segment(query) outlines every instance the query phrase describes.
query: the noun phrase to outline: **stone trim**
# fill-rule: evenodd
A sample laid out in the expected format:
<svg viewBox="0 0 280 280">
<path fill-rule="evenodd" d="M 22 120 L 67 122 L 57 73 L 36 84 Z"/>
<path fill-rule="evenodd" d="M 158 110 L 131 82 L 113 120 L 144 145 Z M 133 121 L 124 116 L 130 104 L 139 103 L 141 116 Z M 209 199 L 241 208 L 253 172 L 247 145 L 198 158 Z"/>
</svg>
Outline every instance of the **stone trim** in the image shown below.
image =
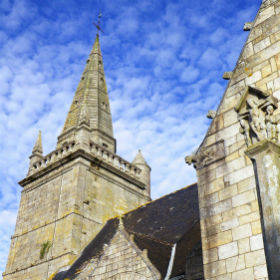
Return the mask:
<svg viewBox="0 0 280 280">
<path fill-rule="evenodd" d="M 35 173 L 27 177 L 18 183 L 23 187 L 27 185 L 41 177 L 47 174 L 65 164 L 79 157 L 81 157 L 115 174 L 131 183 L 132 183 L 141 189 L 145 190 L 145 184 L 135 177 L 130 174 L 126 173 L 118 168 L 114 167 L 111 162 L 105 162 L 104 159 L 96 155 L 91 154 L 81 149 L 79 149 L 69 154 L 63 158 L 59 159 Z M 140 168 L 135 167 L 135 171 L 141 172 Z M 115 155 L 116 158 L 121 158 Z"/>
<path fill-rule="evenodd" d="M 279 145 L 275 144 L 275 143 L 268 140 L 263 140 L 249 147 L 245 152 L 248 157 L 253 158 L 254 155 L 263 151 L 268 150 L 269 150 L 280 153 L 279 152 Z"/>
<path fill-rule="evenodd" d="M 63 175 L 68 172 L 72 170 L 77 163 L 75 163 L 65 169 L 57 171 L 54 175 L 47 178 L 41 180 L 42 181 L 36 182 L 36 185 L 27 186 L 23 188 L 22 193 L 26 193 L 31 191 L 35 189 L 40 187 L 46 183 L 53 180 L 54 179 Z M 41 179 L 37 179 L 39 180 Z"/>
<path fill-rule="evenodd" d="M 50 261 L 53 261 L 54 260 L 62 257 L 69 254 L 74 255 L 75 255 L 77 254 L 72 251 L 70 252 L 68 252 L 63 254 L 56 257 L 51 257 L 50 259 L 42 261 L 33 265 L 32 267 L 34 267 Z M 21 269 L 19 269 L 15 271 L 6 273 L 4 272 L 3 271 L 2 276 L 5 276 L 13 274 L 20 272 L 24 270 L 30 269 L 30 266 L 26 267 Z"/>
<path fill-rule="evenodd" d="M 172 247 L 174 244 L 169 243 L 161 240 L 159 240 L 148 235 L 138 233 L 130 230 L 129 232 L 133 234 L 134 235 L 135 235 L 139 236 L 144 237 L 151 240 L 156 242 L 159 243 Z"/>
</svg>

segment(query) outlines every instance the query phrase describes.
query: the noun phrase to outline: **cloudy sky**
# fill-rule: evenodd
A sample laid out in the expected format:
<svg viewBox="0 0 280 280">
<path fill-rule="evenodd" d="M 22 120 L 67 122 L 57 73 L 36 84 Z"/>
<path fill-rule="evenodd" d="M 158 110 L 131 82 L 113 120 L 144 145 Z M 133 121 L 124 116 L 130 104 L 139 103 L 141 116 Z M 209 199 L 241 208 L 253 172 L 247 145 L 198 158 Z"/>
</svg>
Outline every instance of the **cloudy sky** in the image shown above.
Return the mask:
<svg viewBox="0 0 280 280">
<path fill-rule="evenodd" d="M 107 0 L 103 1 L 93 0 L 0 0 L 0 7 L 0 197 L 0 274 L 4 271 L 11 236 L 13 232 L 21 189 L 16 183 L 26 175 L 28 167 L 28 161 L 38 130 L 42 129 L 44 153 L 48 153 L 54 149 L 57 137 L 60 132 L 95 36 L 95 29 L 92 23 L 96 18 L 99 7 L 103 13 L 102 26 L 105 32 L 101 38 L 101 44 L 114 124 L 114 132 L 118 142 L 118 154 L 131 161 L 140 147 L 145 157 L 152 168 L 152 195 L 154 199 L 196 181 L 194 170 L 184 164 L 184 157 L 189 154 L 200 144 L 210 123 L 206 116 L 208 110 L 216 109 L 227 84 L 222 78 L 223 72 L 233 69 L 243 44 L 248 34 L 242 31 L 244 22 L 252 21 L 260 4 L 261 0 L 214 0 L 210 1 L 200 0 Z"/>
</svg>

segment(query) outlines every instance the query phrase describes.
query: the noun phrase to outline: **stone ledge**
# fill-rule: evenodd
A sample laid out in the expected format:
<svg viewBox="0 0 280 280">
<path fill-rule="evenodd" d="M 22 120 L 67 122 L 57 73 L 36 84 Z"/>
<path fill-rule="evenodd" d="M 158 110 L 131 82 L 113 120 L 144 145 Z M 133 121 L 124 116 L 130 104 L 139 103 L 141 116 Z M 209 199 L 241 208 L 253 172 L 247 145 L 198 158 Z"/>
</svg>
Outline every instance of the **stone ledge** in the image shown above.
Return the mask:
<svg viewBox="0 0 280 280">
<path fill-rule="evenodd" d="M 8 272 L 3 272 L 2 274 L 3 278 L 5 276 L 14 274 L 20 272 L 24 270 L 31 269 L 29 268 L 34 267 L 50 261 L 52 261 L 56 259 L 60 258 L 66 255 L 72 255 L 76 256 L 77 254 L 75 252 L 71 251 L 72 252 L 68 252 L 63 254 L 56 257 L 49 258 L 48 260 L 42 261 L 33 265 L 34 266 L 30 266 L 19 269 L 14 270 L 16 271 Z"/>
<path fill-rule="evenodd" d="M 280 146 L 277 144 L 271 141 L 266 139 L 266 140 L 261 141 L 255 144 L 254 144 L 248 148 L 245 152 L 246 155 L 251 158 L 254 158 L 254 155 L 265 150 L 269 149 L 272 151 L 276 151 L 274 152 L 280 153 Z"/>
<path fill-rule="evenodd" d="M 81 149 L 79 149 L 71 153 L 60 159 L 50 164 L 44 168 L 20 181 L 19 184 L 23 187 L 24 187 L 32 182 L 45 175 L 56 169 L 61 166 L 77 158 L 81 157 L 85 159 L 90 161 L 90 162 L 111 172 L 128 181 L 129 182 L 134 184 L 141 189 L 145 190 L 145 184 L 135 177 L 130 174 L 126 173 L 120 169 L 104 161 L 104 159 L 95 155 L 89 153 Z M 136 168 L 140 170 L 139 168 L 135 167 Z"/>
</svg>

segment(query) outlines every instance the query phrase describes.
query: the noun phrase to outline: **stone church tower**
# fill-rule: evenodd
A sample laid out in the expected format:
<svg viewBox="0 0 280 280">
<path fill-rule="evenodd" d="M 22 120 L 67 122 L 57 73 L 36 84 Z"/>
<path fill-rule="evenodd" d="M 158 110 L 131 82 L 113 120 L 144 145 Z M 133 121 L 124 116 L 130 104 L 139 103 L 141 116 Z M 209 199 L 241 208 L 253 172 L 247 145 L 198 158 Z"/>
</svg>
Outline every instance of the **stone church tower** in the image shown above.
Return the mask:
<svg viewBox="0 0 280 280">
<path fill-rule="evenodd" d="M 229 83 L 216 113 L 212 115 L 213 120 L 204 140 L 195 154 L 186 158 L 187 163 L 193 163 L 197 171 L 200 214 L 204 270 L 205 279 L 213 280 L 240 279 L 248 280 L 261 279 L 279 280 L 280 276 L 280 166 L 279 160 L 280 156 L 280 0 L 264 0 L 254 21 L 244 24 L 244 30 L 250 32 L 236 65 L 234 71 L 225 73 L 224 78 L 229 79 Z"/>
<path fill-rule="evenodd" d="M 57 149 L 44 157 L 40 132 L 32 152 L 28 174 L 19 184 L 23 187 L 15 231 L 12 237 L 10 251 L 6 268 L 3 279 L 24 280 L 47 279 L 61 268 L 69 266 L 85 246 L 99 231 L 108 219 L 132 209 L 140 205 L 150 201 L 150 169 L 140 152 L 132 164 L 116 155 L 116 141 L 113 135 L 112 121 L 100 47 L 99 36 L 97 35 L 80 81 L 62 131 L 58 138 Z"/>
</svg>

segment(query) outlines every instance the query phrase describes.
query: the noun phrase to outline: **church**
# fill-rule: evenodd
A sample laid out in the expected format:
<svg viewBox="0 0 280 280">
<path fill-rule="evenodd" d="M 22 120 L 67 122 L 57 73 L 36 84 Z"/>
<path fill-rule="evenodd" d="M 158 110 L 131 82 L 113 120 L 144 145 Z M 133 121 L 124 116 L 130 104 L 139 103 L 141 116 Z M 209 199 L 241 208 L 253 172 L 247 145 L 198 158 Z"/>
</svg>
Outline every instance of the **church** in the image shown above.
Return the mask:
<svg viewBox="0 0 280 280">
<path fill-rule="evenodd" d="M 193 165 L 197 173 L 197 182 L 158 199 L 152 201 L 150 195 L 151 186 L 150 179 L 151 169 L 140 150 L 131 163 L 117 155 L 117 142 L 114 138 L 110 106 L 98 33 L 84 69 L 61 133 L 58 137 L 56 149 L 44 156 L 40 132 L 32 151 L 27 177 L 19 182 L 22 189 L 21 199 L 14 234 L 11 238 L 11 244 L 6 269 L 2 276 L 4 280 L 48 280 L 84 279 L 101 280 L 106 279 L 203 280 L 280 280 L 280 32 L 280 0 L 263 0 L 254 21 L 245 23 L 244 28 L 249 34 L 234 69 L 222 75 L 228 82 L 224 95 L 216 111 L 210 111 L 207 117 L 212 120 L 204 139 L 195 152 L 185 158 L 186 164 Z"/>
</svg>

